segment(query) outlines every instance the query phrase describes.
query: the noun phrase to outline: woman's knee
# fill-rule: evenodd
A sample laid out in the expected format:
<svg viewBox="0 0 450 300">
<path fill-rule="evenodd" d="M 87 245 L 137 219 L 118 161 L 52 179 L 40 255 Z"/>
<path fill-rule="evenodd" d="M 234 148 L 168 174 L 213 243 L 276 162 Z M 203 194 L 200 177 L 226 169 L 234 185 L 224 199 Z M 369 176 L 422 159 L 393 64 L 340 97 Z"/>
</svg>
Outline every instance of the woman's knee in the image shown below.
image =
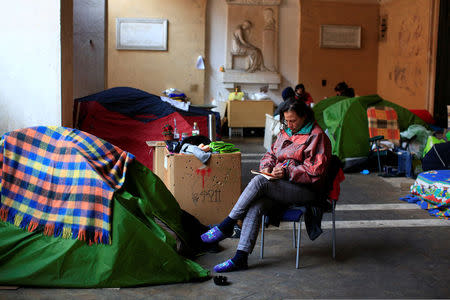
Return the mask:
<svg viewBox="0 0 450 300">
<path fill-rule="evenodd" d="M 253 215 L 258 217 L 265 213 L 270 205 L 269 206 L 269 201 L 267 198 L 261 197 L 263 198 L 260 198 L 254 202 L 252 204 L 249 208 L 247 214 Z"/>
<path fill-rule="evenodd" d="M 249 183 L 249 185 L 251 185 L 256 188 L 260 189 L 268 184 L 268 180 L 261 175 L 256 175 Z"/>
</svg>

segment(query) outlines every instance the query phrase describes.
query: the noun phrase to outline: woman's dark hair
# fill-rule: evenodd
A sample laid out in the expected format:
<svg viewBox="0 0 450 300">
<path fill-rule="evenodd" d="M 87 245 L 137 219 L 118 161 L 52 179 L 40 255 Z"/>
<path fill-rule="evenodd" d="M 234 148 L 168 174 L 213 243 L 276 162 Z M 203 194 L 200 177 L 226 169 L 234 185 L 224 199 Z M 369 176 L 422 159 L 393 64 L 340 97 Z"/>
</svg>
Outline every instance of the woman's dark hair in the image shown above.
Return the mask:
<svg viewBox="0 0 450 300">
<path fill-rule="evenodd" d="M 295 95 L 295 93 L 291 86 L 287 87 L 282 91 L 282 97 L 284 101 L 285 101 L 291 97 L 294 97 Z"/>
<path fill-rule="evenodd" d="M 341 82 L 337 84 L 334 90 L 340 93 L 340 96 L 344 96 L 352 98 L 356 95 L 355 94 L 354 89 L 349 87 L 345 82 Z"/>
<path fill-rule="evenodd" d="M 341 94 L 341 96 L 345 96 L 351 98 L 355 97 L 355 93 L 353 88 L 348 88 L 344 90 Z"/>
<path fill-rule="evenodd" d="M 305 88 L 303 84 L 301 83 L 295 86 L 295 91 L 299 90 L 297 89 L 303 89 L 301 90 L 305 91 Z"/>
<path fill-rule="evenodd" d="M 315 119 L 313 110 L 303 101 L 296 100 L 296 99 L 292 97 L 287 100 L 280 105 L 282 105 L 280 111 L 280 121 L 282 125 L 283 123 L 283 128 L 284 130 L 286 126 L 284 125 L 285 121 L 284 117 L 284 113 L 288 111 L 293 111 L 300 117 L 305 117 L 305 124 L 310 123 L 308 122 L 313 122 Z"/>
<path fill-rule="evenodd" d="M 344 82 L 339 82 L 334 89 L 336 92 L 340 91 L 338 92 L 343 92 L 347 89 L 349 88 L 347 84 Z"/>
</svg>

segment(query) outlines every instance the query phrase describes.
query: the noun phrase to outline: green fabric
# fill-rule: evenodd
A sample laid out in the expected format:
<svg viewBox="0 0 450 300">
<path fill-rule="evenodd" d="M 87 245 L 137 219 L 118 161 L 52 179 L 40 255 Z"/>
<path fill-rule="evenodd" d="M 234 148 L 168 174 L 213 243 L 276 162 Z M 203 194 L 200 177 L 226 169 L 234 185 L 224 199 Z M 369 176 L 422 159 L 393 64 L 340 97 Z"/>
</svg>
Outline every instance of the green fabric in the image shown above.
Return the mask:
<svg viewBox="0 0 450 300">
<path fill-rule="evenodd" d="M 221 141 L 217 141 L 215 142 L 211 142 L 209 145 L 212 152 L 227 153 L 241 152 L 240 151 L 240 149 L 236 148 L 234 144 Z"/>
<path fill-rule="evenodd" d="M 179 255 L 176 251 L 176 240 L 155 222 L 154 216 L 157 217 L 185 240 L 190 238 L 183 233 L 180 221 L 181 211 L 176 201 L 156 175 L 136 161 L 129 165 L 124 188 L 115 193 L 113 200 L 112 245 L 96 244 L 89 246 L 85 242 L 45 236 L 39 232 L 31 233 L 5 222 L 0 222 L 0 284 L 5 285 L 58 287 L 121 287 L 191 281 L 209 277 L 209 271 L 194 262 Z"/>
<path fill-rule="evenodd" d="M 405 131 L 411 124 L 417 124 L 428 127 L 426 123 L 407 109 L 383 99 L 377 95 L 364 96 L 352 98 L 342 99 L 323 110 L 324 129 L 327 128 L 328 130 L 333 149 L 333 154 L 337 155 L 342 161 L 346 158 L 361 157 L 367 157 L 369 153 L 369 138 L 367 112 L 367 108 L 373 106 L 386 106 L 391 107 L 396 110 L 398 117 L 398 122 L 400 131 Z"/>
<path fill-rule="evenodd" d="M 313 109 L 316 121 L 323 130 L 327 129 L 326 128 L 324 121 L 323 115 L 323 111 L 330 106 L 336 103 L 348 98 L 349 97 L 339 96 L 335 96 L 324 99 L 314 105 Z"/>
</svg>

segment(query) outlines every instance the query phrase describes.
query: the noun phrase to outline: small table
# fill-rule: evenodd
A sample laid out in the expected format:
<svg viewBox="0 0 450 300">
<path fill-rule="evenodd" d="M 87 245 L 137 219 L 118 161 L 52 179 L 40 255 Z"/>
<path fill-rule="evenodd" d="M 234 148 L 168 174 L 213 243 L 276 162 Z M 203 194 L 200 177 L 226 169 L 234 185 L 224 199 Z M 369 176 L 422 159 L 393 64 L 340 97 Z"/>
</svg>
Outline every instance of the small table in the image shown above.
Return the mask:
<svg viewBox="0 0 450 300">
<path fill-rule="evenodd" d="M 252 100 L 233 100 L 228 102 L 227 107 L 227 115 L 229 131 L 229 136 L 231 139 L 233 128 L 240 128 L 240 133 L 242 137 L 243 134 L 243 128 L 254 127 L 265 127 L 265 114 L 273 115 L 274 109 L 274 103 L 270 100 L 258 100 L 260 101 Z"/>
</svg>

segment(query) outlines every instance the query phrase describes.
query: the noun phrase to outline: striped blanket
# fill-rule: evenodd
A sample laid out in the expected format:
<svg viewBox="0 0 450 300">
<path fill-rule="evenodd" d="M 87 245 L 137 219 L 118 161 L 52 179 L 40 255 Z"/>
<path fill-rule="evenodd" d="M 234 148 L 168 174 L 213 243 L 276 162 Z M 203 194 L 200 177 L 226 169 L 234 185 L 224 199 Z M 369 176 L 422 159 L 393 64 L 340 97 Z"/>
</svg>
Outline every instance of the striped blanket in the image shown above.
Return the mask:
<svg viewBox="0 0 450 300">
<path fill-rule="evenodd" d="M 111 205 L 114 192 L 123 185 L 128 163 L 134 159 L 133 155 L 103 140 L 79 130 L 62 127 L 47 127 L 43 126 L 23 129 L 6 133 L 0 140 L 0 166 L 1 190 L 0 219 L 32 232 L 41 232 L 45 235 L 83 240 L 89 244 L 96 243 L 111 244 Z"/>
</svg>

